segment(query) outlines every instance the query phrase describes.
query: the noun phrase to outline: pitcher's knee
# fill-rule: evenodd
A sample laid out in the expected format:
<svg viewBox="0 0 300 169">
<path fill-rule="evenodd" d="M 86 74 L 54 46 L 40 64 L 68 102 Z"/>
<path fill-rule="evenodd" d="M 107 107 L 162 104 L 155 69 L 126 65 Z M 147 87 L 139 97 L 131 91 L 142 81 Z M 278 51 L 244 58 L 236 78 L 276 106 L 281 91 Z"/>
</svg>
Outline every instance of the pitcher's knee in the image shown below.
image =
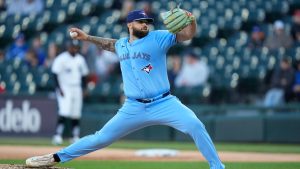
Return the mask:
<svg viewBox="0 0 300 169">
<path fill-rule="evenodd" d="M 106 146 L 112 143 L 114 139 L 111 134 L 109 134 L 101 132 L 97 132 L 94 134 L 89 136 L 93 137 L 89 139 L 91 145 L 95 145 L 96 147 L 101 148 Z"/>
<path fill-rule="evenodd" d="M 195 131 L 197 131 L 205 129 L 205 127 L 203 123 L 199 120 L 197 119 L 192 119 L 194 120 L 190 120 L 187 125 L 188 131 L 189 133 Z"/>
</svg>

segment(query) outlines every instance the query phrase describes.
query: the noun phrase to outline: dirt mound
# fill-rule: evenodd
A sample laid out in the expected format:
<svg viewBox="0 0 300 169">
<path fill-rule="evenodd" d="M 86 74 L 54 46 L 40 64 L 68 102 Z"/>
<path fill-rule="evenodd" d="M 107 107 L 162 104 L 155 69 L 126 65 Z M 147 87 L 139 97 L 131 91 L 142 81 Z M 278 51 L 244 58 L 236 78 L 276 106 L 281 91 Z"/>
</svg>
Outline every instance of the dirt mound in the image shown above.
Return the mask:
<svg viewBox="0 0 300 169">
<path fill-rule="evenodd" d="M 0 164 L 0 169 L 33 169 L 35 168 L 31 168 L 24 166 L 26 165 L 22 165 L 8 164 Z M 70 168 L 55 167 L 39 167 L 39 169 L 68 169 Z"/>
</svg>

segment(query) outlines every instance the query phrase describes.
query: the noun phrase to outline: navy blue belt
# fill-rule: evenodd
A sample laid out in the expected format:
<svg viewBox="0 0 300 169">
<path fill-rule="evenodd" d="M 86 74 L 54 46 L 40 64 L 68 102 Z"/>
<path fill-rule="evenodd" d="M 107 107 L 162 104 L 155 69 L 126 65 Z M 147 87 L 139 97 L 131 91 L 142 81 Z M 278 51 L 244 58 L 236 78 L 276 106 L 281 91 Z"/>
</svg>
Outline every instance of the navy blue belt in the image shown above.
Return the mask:
<svg viewBox="0 0 300 169">
<path fill-rule="evenodd" d="M 143 99 L 136 99 L 136 101 L 143 103 L 150 103 L 157 100 L 165 97 L 169 95 L 170 95 L 170 91 L 167 92 L 161 95 L 157 96 L 153 98 Z"/>
</svg>

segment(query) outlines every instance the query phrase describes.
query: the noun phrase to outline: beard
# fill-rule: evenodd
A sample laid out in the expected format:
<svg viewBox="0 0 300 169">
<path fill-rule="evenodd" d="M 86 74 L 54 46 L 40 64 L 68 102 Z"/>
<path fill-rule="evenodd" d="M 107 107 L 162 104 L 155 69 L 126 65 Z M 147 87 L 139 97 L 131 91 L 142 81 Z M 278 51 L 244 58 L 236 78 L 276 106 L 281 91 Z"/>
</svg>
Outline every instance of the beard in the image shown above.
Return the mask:
<svg viewBox="0 0 300 169">
<path fill-rule="evenodd" d="M 139 38 L 139 39 L 144 37 L 148 35 L 149 31 L 147 27 L 145 27 L 141 30 L 137 29 L 133 27 L 132 32 L 132 33 L 135 37 Z"/>
</svg>

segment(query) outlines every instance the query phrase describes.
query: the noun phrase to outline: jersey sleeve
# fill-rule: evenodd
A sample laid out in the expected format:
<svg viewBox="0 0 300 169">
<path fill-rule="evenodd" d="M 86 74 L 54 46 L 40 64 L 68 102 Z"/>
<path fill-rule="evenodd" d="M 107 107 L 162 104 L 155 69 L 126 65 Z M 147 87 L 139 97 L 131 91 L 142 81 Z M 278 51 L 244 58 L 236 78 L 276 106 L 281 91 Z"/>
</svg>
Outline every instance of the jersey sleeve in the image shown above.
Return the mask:
<svg viewBox="0 0 300 169">
<path fill-rule="evenodd" d="M 114 47 L 115 47 L 115 51 L 117 55 L 118 53 L 119 40 L 117 40 Z"/>
<path fill-rule="evenodd" d="M 52 73 L 59 74 L 62 70 L 62 63 L 60 58 L 58 57 L 60 56 L 57 56 L 52 65 L 51 69 Z"/>
<path fill-rule="evenodd" d="M 164 50 L 166 51 L 167 50 L 172 46 L 176 44 L 177 43 L 176 36 L 177 35 L 173 34 L 166 30 L 157 30 L 159 31 L 155 31 L 155 36 L 159 46 Z"/>
<path fill-rule="evenodd" d="M 124 40 L 121 38 L 122 39 L 118 39 L 115 44 L 115 51 L 118 56 L 120 54 L 118 54 L 121 47 L 120 48 L 121 44 L 121 42 L 122 44 Z"/>
</svg>

